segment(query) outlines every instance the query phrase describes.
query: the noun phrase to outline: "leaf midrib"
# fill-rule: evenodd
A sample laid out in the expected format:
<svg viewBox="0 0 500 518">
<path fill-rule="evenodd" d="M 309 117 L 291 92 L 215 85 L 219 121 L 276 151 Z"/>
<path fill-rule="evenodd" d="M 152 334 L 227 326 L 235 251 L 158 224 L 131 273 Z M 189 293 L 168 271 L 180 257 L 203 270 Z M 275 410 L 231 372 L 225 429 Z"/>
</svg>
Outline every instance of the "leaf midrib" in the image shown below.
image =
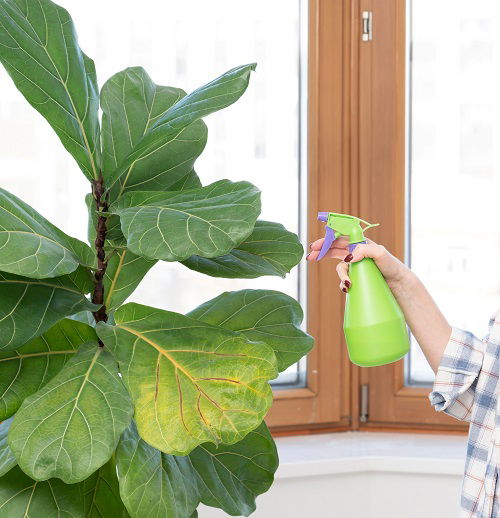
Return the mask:
<svg viewBox="0 0 500 518">
<path fill-rule="evenodd" d="M 60 285 L 51 284 L 46 282 L 32 282 L 17 280 L 8 280 L 0 278 L 0 284 L 20 284 L 29 286 L 33 285 L 36 286 L 40 286 L 49 287 L 55 289 L 59 289 L 63 290 L 83 296 L 85 295 L 78 290 L 74 290 L 70 288 Z"/>
<path fill-rule="evenodd" d="M 63 447 L 67 431 L 71 422 L 75 411 L 78 406 L 79 400 L 85 386 L 89 380 L 90 374 L 94 367 L 102 351 L 102 347 L 98 347 L 93 356 L 84 378 L 82 382 L 79 390 L 74 401 L 73 407 L 69 416 L 67 420 L 66 426 L 62 435 L 60 439 L 60 446 L 58 454 L 56 460 L 56 464 Z M 93 451 L 92 444 L 93 444 L 91 440 L 91 446 L 90 459 L 92 462 Z"/>
<path fill-rule="evenodd" d="M 173 364 L 175 368 L 179 370 L 189 378 L 194 385 L 198 386 L 194 377 L 168 353 L 168 351 L 164 349 L 154 341 L 148 338 L 143 334 L 128 327 L 123 325 L 117 324 L 117 328 L 118 327 L 136 336 L 150 345 L 157 350 L 159 354 L 164 356 Z M 203 389 L 199 389 L 200 391 Z"/>
<path fill-rule="evenodd" d="M 23 518 L 29 517 L 28 516 L 28 515 L 31 504 L 38 482 L 36 481 L 32 487 L 32 490 L 27 504 Z"/>
<path fill-rule="evenodd" d="M 100 481 L 104 478 L 102 477 L 101 476 L 101 469 L 99 469 L 97 473 L 97 479 L 95 485 L 93 489 L 92 501 L 89 507 L 88 513 L 86 513 L 86 517 L 90 517 L 92 515 L 92 511 L 94 507 L 97 493 Z M 98 509 L 96 505 L 96 509 L 98 510 L 99 514 L 101 514 L 99 509 Z"/>
<path fill-rule="evenodd" d="M 105 300 L 105 306 L 109 306 L 110 301 L 112 296 L 115 289 L 116 283 L 119 276 L 124 265 L 124 259 L 126 255 L 128 250 L 126 248 L 121 255 L 117 252 L 120 257 L 119 262 L 108 291 L 108 293 Z"/>
<path fill-rule="evenodd" d="M 45 45 L 41 45 L 53 66 L 66 93 L 71 104 L 73 112 L 79 126 L 91 164 L 93 175 L 96 181 L 98 178 L 97 171 L 95 166 L 94 157 L 93 157 L 84 127 L 70 93 L 67 87 L 67 83 L 63 80 L 59 70 L 55 64 L 46 47 L 46 43 Z M 67 45 L 63 24 L 61 23 L 61 30 L 64 41 Z M 44 19 L 46 20 L 45 12 L 42 5 L 40 4 L 41 9 L 44 15 Z M 84 66 L 84 75 L 87 80 L 87 72 Z M 57 14 L 60 22 L 61 22 L 59 12 L 57 9 Z M 25 18 L 28 23 L 32 26 L 28 19 Z M 48 25 L 47 27 L 47 37 L 48 35 Z M 39 35 L 34 31 L 37 36 Z M 83 55 L 82 57 L 82 63 L 83 61 Z"/>
<path fill-rule="evenodd" d="M 153 341 L 149 339 L 139 332 L 125 326 L 117 324 L 116 326 L 136 336 L 150 345 L 157 350 L 159 355 L 165 356 L 172 364 L 176 370 L 180 370 L 191 382 L 197 389 L 200 395 L 202 395 L 218 409 L 222 414 L 224 418 L 237 433 L 237 429 L 232 421 L 227 415 L 227 409 L 221 407 L 217 401 L 216 401 L 199 386 L 197 377 L 195 378 L 170 356 L 167 351 Z M 254 389 L 248 385 L 238 380 L 238 383 L 243 384 L 246 388 L 261 395 Z M 212 434 L 212 429 L 205 424 L 211 434 Z M 208 351 L 204 351 L 203 352 L 208 353 Z M 250 413 L 249 409 L 247 412 Z"/>
<path fill-rule="evenodd" d="M 184 350 L 180 349 L 176 349 L 168 351 L 163 348 L 154 341 L 149 339 L 141 333 L 130 328 L 116 323 L 116 326 L 136 336 L 150 345 L 157 350 L 159 354 L 164 356 L 173 364 L 174 368 L 181 371 L 191 382 L 202 395 L 224 414 L 224 416 L 231 424 L 234 428 L 234 425 L 226 415 L 227 409 L 223 408 L 215 401 L 201 388 L 197 382 L 208 379 L 209 378 L 195 378 L 168 354 L 168 352 L 179 352 L 200 353 L 217 355 L 218 353 L 210 351 L 194 350 L 188 349 Z M 219 378 L 213 378 L 214 380 L 231 382 L 239 384 L 262 397 L 264 397 L 264 395 L 248 384 L 240 380 L 235 380 L 228 378 L 223 377 Z M 229 355 L 231 356 L 237 356 L 255 359 L 262 361 L 263 359 L 245 354 L 244 355 Z M 230 356 L 225 353 L 224 356 Z"/>
<path fill-rule="evenodd" d="M 57 440 L 61 440 L 61 450 L 63 441 L 64 443 L 64 438 L 72 418 L 74 411 L 78 404 L 78 400 L 82 392 L 84 387 L 87 382 L 91 372 L 96 362 L 102 351 L 102 347 L 97 347 L 89 366 L 81 383 L 81 385 L 77 395 L 72 401 L 67 402 L 61 407 L 56 410 L 56 412 L 60 411 L 63 407 L 72 402 L 73 404 L 73 408 L 67 422 L 63 435 Z M 23 451 L 26 444 L 30 439 L 33 434 L 44 421 L 43 419 L 33 430 L 26 439 L 23 447 Z M 50 392 L 47 392 L 40 396 L 29 404 L 26 408 L 28 408 L 34 404 L 36 404 L 41 398 L 45 397 Z M 83 377 L 80 375 L 73 379 Z M 51 392 L 57 388 L 53 388 L 49 391 Z M 66 384 L 68 381 L 65 381 Z"/>
<path fill-rule="evenodd" d="M 208 220 L 196 215 L 179 209 L 175 209 L 170 207 L 164 207 L 148 205 L 146 206 L 139 206 L 139 209 L 133 208 L 123 209 L 123 211 L 130 211 L 134 213 L 134 218 L 140 214 L 141 209 L 152 208 L 157 209 L 158 211 L 157 219 L 159 219 L 161 215 L 164 211 L 170 211 L 180 213 L 186 216 L 188 221 L 191 218 L 197 219 L 199 220 L 211 228 L 213 228 L 224 234 L 232 243 L 236 243 L 233 237 L 220 226 L 214 224 L 213 221 L 221 221 L 219 220 Z M 253 205 L 249 204 L 238 204 L 238 206 L 247 206 L 253 208 Z M 242 222 L 249 223 L 245 220 L 239 220 Z M 200 249 L 199 246 L 195 245 L 197 249 Z M 160 228 L 157 226 L 158 230 Z"/>
<path fill-rule="evenodd" d="M 68 354 L 72 354 L 76 353 L 77 349 L 73 349 L 69 350 L 47 351 L 36 353 L 21 354 L 16 356 L 12 356 L 7 358 L 0 358 L 0 363 L 8 361 L 21 360 L 27 358 L 44 356 L 59 355 Z"/>
<path fill-rule="evenodd" d="M 112 186 L 117 182 L 115 181 L 120 181 L 120 189 L 117 198 L 121 197 L 126 187 L 131 173 L 136 163 L 144 158 L 149 155 L 144 155 L 136 159 L 129 165 L 128 170 L 123 181 L 120 180 L 123 174 L 117 177 Z M 158 115 L 152 119 L 151 116 L 155 101 L 158 89 L 158 85 L 155 85 L 153 99 L 150 107 L 148 110 L 148 119 L 143 132 L 141 139 L 144 138 L 145 134 L 149 129 L 149 125 L 151 121 L 159 117 L 165 113 L 168 109 L 163 113 Z M 155 152 L 163 147 L 168 143 L 166 143 L 156 149 L 152 151 Z M 139 76 L 144 90 L 144 82 L 142 76 Z M 133 153 L 133 149 L 134 147 L 131 141 L 131 152 L 128 156 Z M 124 110 L 126 114 L 125 94 L 124 95 Z M 127 116 L 127 126 L 130 133 L 130 130 Z M 146 100 L 144 96 L 145 105 L 147 109 Z M 178 102 L 179 98 L 173 103 L 175 104 Z M 126 161 L 127 157 L 123 160 Z M 126 79 L 124 78 L 124 84 Z"/>
</svg>

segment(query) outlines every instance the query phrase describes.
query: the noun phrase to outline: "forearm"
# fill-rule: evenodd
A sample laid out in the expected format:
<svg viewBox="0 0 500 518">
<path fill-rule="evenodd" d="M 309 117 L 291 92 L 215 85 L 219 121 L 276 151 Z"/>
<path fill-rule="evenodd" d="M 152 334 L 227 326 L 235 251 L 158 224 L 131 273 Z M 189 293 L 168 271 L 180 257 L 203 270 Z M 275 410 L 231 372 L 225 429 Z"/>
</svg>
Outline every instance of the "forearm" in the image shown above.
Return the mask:
<svg viewBox="0 0 500 518">
<path fill-rule="evenodd" d="M 436 372 L 451 333 L 451 327 L 438 307 L 432 297 L 418 277 L 410 270 L 401 264 L 400 274 L 393 280 L 387 281 L 404 314 L 411 331 L 417 341 L 432 369 Z"/>
</svg>

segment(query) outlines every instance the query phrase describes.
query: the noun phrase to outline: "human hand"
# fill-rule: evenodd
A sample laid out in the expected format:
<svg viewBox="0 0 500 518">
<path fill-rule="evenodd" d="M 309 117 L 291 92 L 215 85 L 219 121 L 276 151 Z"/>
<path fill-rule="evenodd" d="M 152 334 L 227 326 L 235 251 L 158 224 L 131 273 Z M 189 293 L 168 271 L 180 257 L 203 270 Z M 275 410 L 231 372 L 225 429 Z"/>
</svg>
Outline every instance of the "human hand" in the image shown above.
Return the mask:
<svg viewBox="0 0 500 518">
<path fill-rule="evenodd" d="M 349 240 L 347 236 L 341 236 L 333 242 L 332 246 L 325 257 L 335 258 L 342 260 L 337 265 L 336 269 L 340 279 L 340 288 L 343 292 L 347 292 L 351 285 L 351 281 L 348 275 L 348 269 L 349 263 L 357 262 L 365 258 L 372 258 L 388 283 L 391 289 L 394 289 L 401 278 L 408 271 L 407 267 L 391 254 L 387 251 L 385 247 L 376 243 L 370 239 L 366 239 L 367 244 L 358 244 L 351 255 L 349 252 Z M 307 257 L 307 261 L 315 261 L 319 254 L 323 244 L 324 238 L 315 241 L 310 245 L 311 251 Z"/>
</svg>

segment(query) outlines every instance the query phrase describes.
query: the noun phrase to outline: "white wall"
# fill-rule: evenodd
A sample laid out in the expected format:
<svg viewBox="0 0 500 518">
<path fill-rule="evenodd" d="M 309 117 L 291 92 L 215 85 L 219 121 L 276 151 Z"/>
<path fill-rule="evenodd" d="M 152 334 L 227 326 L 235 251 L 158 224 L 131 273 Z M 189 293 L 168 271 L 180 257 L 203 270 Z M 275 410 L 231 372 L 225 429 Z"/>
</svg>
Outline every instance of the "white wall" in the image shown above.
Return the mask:
<svg viewBox="0 0 500 518">
<path fill-rule="evenodd" d="M 445 475 L 382 473 L 372 473 L 346 473 L 338 475 L 285 479 L 277 480 L 271 490 L 257 499 L 257 510 L 252 516 L 256 518 L 434 518 L 457 518 L 461 476 Z M 220 518 L 227 515 L 219 510 L 204 507 L 199 509 L 199 518 Z"/>
<path fill-rule="evenodd" d="M 281 455 L 281 464 L 274 484 L 270 491 L 257 499 L 257 510 L 252 516 L 256 518 L 457 518 L 459 511 L 460 490 L 465 449 L 465 437 L 399 434 L 348 433 L 344 434 L 326 434 L 321 436 L 278 439 L 278 445 Z M 219 510 L 202 507 L 198 510 L 200 518 L 221 518 L 228 515 Z"/>
</svg>

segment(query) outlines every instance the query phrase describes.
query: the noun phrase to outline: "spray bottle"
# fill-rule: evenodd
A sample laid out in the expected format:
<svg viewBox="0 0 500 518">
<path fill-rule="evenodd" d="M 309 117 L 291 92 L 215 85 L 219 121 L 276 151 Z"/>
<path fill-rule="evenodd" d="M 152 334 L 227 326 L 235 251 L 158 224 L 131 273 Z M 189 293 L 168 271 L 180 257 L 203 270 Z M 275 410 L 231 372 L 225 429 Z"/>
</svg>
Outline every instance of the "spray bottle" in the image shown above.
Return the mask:
<svg viewBox="0 0 500 518">
<path fill-rule="evenodd" d="M 346 300 L 344 318 L 344 332 L 351 361 L 358 366 L 376 366 L 395 362 L 409 352 L 409 338 L 403 314 L 379 269 L 371 258 L 365 258 L 349 265 L 349 275 L 352 281 Z M 326 222 L 325 240 L 317 260 L 321 260 L 326 254 L 337 237 L 349 235 L 349 253 L 353 251 L 358 244 L 365 243 L 364 231 L 379 224 L 372 224 L 353 216 L 327 212 L 318 212 L 318 220 Z"/>
</svg>

